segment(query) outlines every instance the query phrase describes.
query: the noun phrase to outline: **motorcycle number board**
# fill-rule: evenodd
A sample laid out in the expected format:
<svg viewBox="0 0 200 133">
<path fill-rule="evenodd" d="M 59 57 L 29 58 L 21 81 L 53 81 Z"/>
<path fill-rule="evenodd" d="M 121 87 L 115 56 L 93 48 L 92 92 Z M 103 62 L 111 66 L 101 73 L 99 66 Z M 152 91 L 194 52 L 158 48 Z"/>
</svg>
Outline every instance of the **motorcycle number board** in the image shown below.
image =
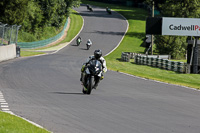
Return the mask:
<svg viewBox="0 0 200 133">
<path fill-rule="evenodd" d="M 177 18 L 163 17 L 162 26 L 162 35 L 169 35 L 186 36 L 200 36 L 200 19 L 196 18 Z"/>
</svg>

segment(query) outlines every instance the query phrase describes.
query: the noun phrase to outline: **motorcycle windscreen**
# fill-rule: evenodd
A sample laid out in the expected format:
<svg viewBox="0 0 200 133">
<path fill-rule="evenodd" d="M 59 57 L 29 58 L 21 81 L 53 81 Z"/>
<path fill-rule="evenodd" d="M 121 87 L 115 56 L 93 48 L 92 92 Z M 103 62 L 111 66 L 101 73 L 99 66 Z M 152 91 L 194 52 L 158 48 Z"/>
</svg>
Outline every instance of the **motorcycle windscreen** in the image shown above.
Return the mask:
<svg viewBox="0 0 200 133">
<path fill-rule="evenodd" d="M 94 75 L 98 75 L 102 70 L 102 66 L 100 62 L 101 61 L 95 60 L 91 60 L 89 63 L 88 70 L 89 68 L 90 73 Z"/>
</svg>

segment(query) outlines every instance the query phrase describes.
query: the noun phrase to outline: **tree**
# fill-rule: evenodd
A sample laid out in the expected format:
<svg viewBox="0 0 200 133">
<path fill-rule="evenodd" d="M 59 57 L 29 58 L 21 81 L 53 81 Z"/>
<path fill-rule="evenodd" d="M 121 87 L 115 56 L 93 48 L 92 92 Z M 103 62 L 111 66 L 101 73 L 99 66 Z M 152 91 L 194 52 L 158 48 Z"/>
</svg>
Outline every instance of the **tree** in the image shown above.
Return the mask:
<svg viewBox="0 0 200 133">
<path fill-rule="evenodd" d="M 25 18 L 25 20 L 22 26 L 22 30 L 23 28 L 26 32 L 33 33 L 35 32 L 37 28 L 41 26 L 41 23 L 43 19 L 42 10 L 41 12 L 40 5 L 39 6 L 37 2 L 35 2 L 33 1 L 35 0 L 29 0 L 27 8 L 27 14 Z"/>
<path fill-rule="evenodd" d="M 156 46 L 156 50 L 158 50 L 160 54 L 167 54 L 171 55 L 172 58 L 177 59 L 181 59 L 185 56 L 186 52 L 186 50 L 185 50 L 187 46 L 186 37 L 174 36 L 156 36 L 155 42 Z"/>
<path fill-rule="evenodd" d="M 22 25 L 21 29 L 22 29 L 23 33 L 28 35 L 29 33 L 29 36 L 34 35 L 34 37 L 32 38 L 36 38 L 40 39 L 40 36 L 45 29 L 45 28 L 49 27 L 59 29 L 66 20 L 69 14 L 70 8 L 80 5 L 81 0 L 1 0 L 0 3 L 0 22 L 12 25 L 16 24 L 18 25 Z"/>
<path fill-rule="evenodd" d="M 26 14 L 27 7 L 28 3 L 28 0 L 2 0 L 0 3 L 0 14 L 1 16 L 0 21 L 4 23 L 6 23 L 11 25 L 18 24 L 16 25 L 21 25 L 23 22 L 25 18 Z"/>
<path fill-rule="evenodd" d="M 42 23 L 43 27 L 47 25 L 51 25 L 51 21 L 53 20 L 53 15 L 55 14 L 57 6 L 57 4 L 56 4 L 58 0 L 35 0 L 41 8 L 43 17 Z"/>
<path fill-rule="evenodd" d="M 69 13 L 69 9 L 80 4 L 80 0 L 35 0 L 40 6 L 43 13 L 43 17 L 44 16 L 42 23 L 44 27 L 46 25 L 50 26 L 51 25 L 56 27 L 60 27 L 62 22 L 65 20 Z"/>
<path fill-rule="evenodd" d="M 160 6 L 162 10 L 162 14 L 165 16 L 174 17 L 191 18 L 199 18 L 200 12 L 199 8 L 200 6 L 200 0 L 191 0 L 193 1 L 189 0 L 167 0 L 165 3 L 160 5 Z"/>
</svg>

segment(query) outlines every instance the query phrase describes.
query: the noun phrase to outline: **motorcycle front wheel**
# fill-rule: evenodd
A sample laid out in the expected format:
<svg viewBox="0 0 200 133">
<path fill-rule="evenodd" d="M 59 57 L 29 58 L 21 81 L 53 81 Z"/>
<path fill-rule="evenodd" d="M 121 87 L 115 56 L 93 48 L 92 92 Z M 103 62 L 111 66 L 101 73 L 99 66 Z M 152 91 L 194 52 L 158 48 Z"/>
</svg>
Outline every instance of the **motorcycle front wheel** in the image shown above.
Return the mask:
<svg viewBox="0 0 200 133">
<path fill-rule="evenodd" d="M 87 89 L 87 93 L 88 95 L 91 94 L 92 88 L 93 90 L 94 82 L 94 77 L 93 76 L 89 76 L 88 79 Z"/>
<path fill-rule="evenodd" d="M 89 50 L 90 46 L 91 45 L 87 45 L 87 50 Z"/>
<path fill-rule="evenodd" d="M 84 88 L 84 86 L 82 90 L 83 94 L 87 94 L 87 92 Z"/>
</svg>

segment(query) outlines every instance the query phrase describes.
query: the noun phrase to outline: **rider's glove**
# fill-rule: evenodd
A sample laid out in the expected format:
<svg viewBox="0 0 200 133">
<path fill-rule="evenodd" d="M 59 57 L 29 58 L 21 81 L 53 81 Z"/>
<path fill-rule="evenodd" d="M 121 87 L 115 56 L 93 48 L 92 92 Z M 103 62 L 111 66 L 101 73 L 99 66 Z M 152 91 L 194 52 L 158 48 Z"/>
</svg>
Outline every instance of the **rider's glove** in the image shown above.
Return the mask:
<svg viewBox="0 0 200 133">
<path fill-rule="evenodd" d="M 81 72 L 83 72 L 85 68 L 85 65 L 83 65 L 81 69 Z"/>
</svg>

